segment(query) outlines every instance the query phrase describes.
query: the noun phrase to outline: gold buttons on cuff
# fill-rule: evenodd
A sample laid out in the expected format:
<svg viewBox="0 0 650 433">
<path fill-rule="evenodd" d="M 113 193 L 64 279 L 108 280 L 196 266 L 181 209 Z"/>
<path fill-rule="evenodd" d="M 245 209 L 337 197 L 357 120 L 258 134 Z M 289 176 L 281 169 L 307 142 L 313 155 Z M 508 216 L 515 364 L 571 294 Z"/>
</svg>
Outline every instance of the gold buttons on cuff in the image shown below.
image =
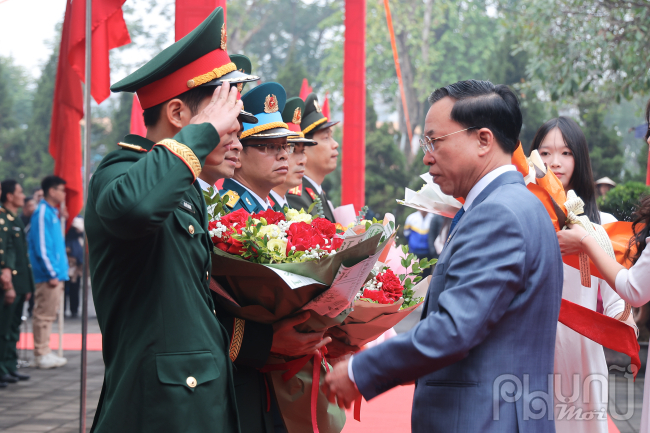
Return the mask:
<svg viewBox="0 0 650 433">
<path fill-rule="evenodd" d="M 12 273 L 13 275 L 17 275 L 18 271 L 17 273 L 17 270 L 13 270 Z"/>
<path fill-rule="evenodd" d="M 193 235 L 195 232 L 195 230 L 193 225 L 189 225 L 188 229 L 189 233 Z"/>
<path fill-rule="evenodd" d="M 193 388 L 195 388 L 197 385 L 197 381 L 193 376 L 189 376 L 186 381 L 188 387 Z"/>
<path fill-rule="evenodd" d="M 0 250 L 0 254 L 3 254 L 4 252 L 1 248 Z"/>
<path fill-rule="evenodd" d="M 3 230 L 6 231 L 9 229 L 7 227 L 3 227 Z"/>
</svg>

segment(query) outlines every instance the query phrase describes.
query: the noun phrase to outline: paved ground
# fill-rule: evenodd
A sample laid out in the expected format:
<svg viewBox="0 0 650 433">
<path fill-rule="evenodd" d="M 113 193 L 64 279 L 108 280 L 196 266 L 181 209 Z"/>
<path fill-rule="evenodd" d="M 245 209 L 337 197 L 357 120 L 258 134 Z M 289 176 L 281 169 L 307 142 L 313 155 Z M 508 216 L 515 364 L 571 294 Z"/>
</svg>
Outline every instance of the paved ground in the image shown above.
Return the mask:
<svg viewBox="0 0 650 433">
<path fill-rule="evenodd" d="M 61 433 L 79 433 L 80 352 L 64 352 L 69 364 L 61 368 L 50 370 L 39 370 L 31 368 L 25 368 L 20 371 L 31 375 L 31 381 L 22 382 L 0 390 L 0 431 L 5 432 L 38 433 L 42 432 Z M 634 383 L 622 376 L 610 377 L 610 389 L 616 390 L 610 393 L 610 415 L 621 433 L 635 433 L 639 431 L 644 380 L 642 371 Z M 88 352 L 87 432 L 89 431 L 101 389 L 104 369 L 100 352 Z M 416 311 L 398 326 L 398 333 L 407 330 L 419 320 L 419 312 Z M 80 319 L 67 319 L 65 323 L 66 332 L 81 333 Z M 625 365 L 626 360 L 613 353 L 608 353 L 608 363 L 618 365 Z M 99 331 L 96 321 L 93 317 L 89 324 L 89 332 L 94 333 Z M 32 352 L 22 353 L 23 358 L 32 360 Z M 633 409 L 628 403 L 628 392 L 633 396 Z M 617 416 L 625 419 L 617 420 Z"/>
</svg>

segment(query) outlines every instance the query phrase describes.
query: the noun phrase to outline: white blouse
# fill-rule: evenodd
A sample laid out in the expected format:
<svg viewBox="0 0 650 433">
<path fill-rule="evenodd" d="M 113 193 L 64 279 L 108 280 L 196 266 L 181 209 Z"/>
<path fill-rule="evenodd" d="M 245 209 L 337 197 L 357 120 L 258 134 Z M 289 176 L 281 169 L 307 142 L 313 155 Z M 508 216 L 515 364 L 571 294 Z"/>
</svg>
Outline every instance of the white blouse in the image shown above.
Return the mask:
<svg viewBox="0 0 650 433">
<path fill-rule="evenodd" d="M 630 269 L 623 269 L 618 272 L 615 281 L 616 290 L 619 295 L 634 307 L 640 307 L 649 302 L 650 302 L 650 246 L 646 246 L 638 260 Z M 646 240 L 646 245 L 650 242 L 650 236 Z"/>
</svg>

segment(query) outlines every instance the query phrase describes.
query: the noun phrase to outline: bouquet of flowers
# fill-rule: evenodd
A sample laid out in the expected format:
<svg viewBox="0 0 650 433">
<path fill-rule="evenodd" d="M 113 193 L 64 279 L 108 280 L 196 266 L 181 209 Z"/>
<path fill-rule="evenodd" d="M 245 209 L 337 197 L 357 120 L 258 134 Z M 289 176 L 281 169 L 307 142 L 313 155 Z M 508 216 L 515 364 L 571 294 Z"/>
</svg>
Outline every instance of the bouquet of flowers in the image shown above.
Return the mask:
<svg viewBox="0 0 650 433">
<path fill-rule="evenodd" d="M 250 215 L 243 209 L 225 215 L 218 211 L 210 219 L 209 234 L 215 246 L 213 254 L 212 275 L 218 284 L 212 284 L 211 288 L 218 294 L 217 302 L 237 317 L 270 324 L 301 311 L 310 311 L 310 319 L 295 328 L 301 332 L 323 331 L 341 323 L 348 314 L 358 288 L 370 277 L 374 265 L 387 244 L 394 238 L 395 226 L 393 216 L 387 215 L 383 221 L 363 221 L 361 214 L 355 222 L 354 230 L 336 226 L 324 218 L 315 217 L 304 211 L 285 209 L 285 212 L 268 211 Z M 265 368 L 285 424 L 290 433 L 313 431 L 315 425 L 323 432 L 339 433 L 345 420 L 344 412 L 335 405 L 330 404 L 319 388 L 328 366 L 320 356 L 294 359 L 278 356 L 271 356 Z M 219 202 L 213 209 L 219 209 Z"/>
<path fill-rule="evenodd" d="M 420 176 L 425 181 L 425 185 L 417 192 L 407 188 L 405 190 L 405 200 L 396 200 L 399 204 L 416 209 L 426 211 L 432 213 L 439 214 L 446 217 L 453 218 L 462 205 L 459 201 L 452 197 L 443 193 L 438 185 L 434 183 L 430 175 L 426 173 Z"/>
<path fill-rule="evenodd" d="M 375 269 L 377 273 L 374 277 L 363 285 L 355 297 L 352 311 L 342 323 L 331 331 L 332 335 L 350 345 L 362 346 L 374 340 L 398 323 L 419 306 L 424 301 L 431 277 L 423 279 L 421 275 L 422 271 L 430 267 L 436 263 L 437 259 L 429 260 L 425 258 L 418 261 L 416 256 L 409 252 L 408 246 L 401 246 L 404 256 L 401 260 L 401 265 L 406 271 L 402 274 L 395 274 L 393 270 L 379 262 Z"/>
</svg>

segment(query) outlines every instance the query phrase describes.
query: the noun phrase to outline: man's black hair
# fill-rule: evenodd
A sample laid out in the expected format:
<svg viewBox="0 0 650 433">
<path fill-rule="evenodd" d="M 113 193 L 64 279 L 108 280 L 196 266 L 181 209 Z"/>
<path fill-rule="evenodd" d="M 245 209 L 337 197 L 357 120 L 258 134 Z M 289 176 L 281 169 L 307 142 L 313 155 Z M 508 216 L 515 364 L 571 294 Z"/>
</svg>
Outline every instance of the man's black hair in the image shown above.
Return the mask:
<svg viewBox="0 0 650 433">
<path fill-rule="evenodd" d="M 435 90 L 427 100 L 432 104 L 446 97 L 450 97 L 455 101 L 451 113 L 451 118 L 466 128 L 474 127 L 481 128 L 487 128 L 491 130 L 500 146 L 505 152 L 511 154 L 516 150 L 522 125 L 522 117 L 517 96 L 507 85 L 495 85 L 488 81 L 472 80 L 458 82 Z"/>
<path fill-rule="evenodd" d="M 51 175 L 46 177 L 42 180 L 41 185 L 44 195 L 44 197 L 48 197 L 49 190 L 52 188 L 55 188 L 61 185 L 65 185 L 67 181 L 55 175 Z"/>
<path fill-rule="evenodd" d="M 8 201 L 7 195 L 10 194 L 14 194 L 16 187 L 18 183 L 16 180 L 12 179 L 7 179 L 3 181 L 2 181 L 0 185 L 2 192 L 0 196 L 0 203 L 4 204 Z"/>
<path fill-rule="evenodd" d="M 216 88 L 212 86 L 204 87 L 199 86 L 152 107 L 145 109 L 143 113 L 144 121 L 145 126 L 150 127 L 155 125 L 159 121 L 163 107 L 172 99 L 179 99 L 187 105 L 193 115 L 198 114 L 198 108 L 202 101 L 208 96 L 212 96 Z"/>
</svg>

